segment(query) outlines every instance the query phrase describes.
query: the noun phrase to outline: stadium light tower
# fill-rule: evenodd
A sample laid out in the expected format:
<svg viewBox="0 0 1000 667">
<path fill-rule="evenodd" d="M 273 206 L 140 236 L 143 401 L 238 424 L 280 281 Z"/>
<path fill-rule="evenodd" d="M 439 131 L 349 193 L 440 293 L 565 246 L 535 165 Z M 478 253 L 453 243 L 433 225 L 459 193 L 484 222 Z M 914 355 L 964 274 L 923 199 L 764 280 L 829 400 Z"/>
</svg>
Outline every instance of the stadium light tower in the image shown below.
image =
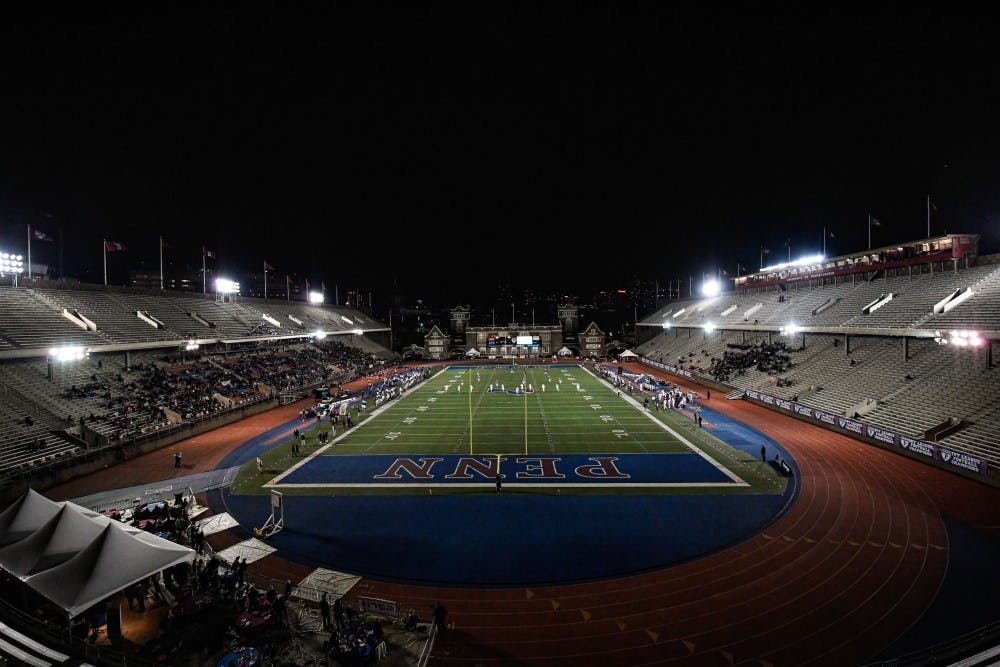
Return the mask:
<svg viewBox="0 0 1000 667">
<path fill-rule="evenodd" d="M 0 251 L 0 275 L 6 275 L 8 274 L 12 276 L 12 285 L 16 288 L 18 278 L 24 271 L 23 256 L 15 253 L 9 253 L 5 251 Z"/>
</svg>

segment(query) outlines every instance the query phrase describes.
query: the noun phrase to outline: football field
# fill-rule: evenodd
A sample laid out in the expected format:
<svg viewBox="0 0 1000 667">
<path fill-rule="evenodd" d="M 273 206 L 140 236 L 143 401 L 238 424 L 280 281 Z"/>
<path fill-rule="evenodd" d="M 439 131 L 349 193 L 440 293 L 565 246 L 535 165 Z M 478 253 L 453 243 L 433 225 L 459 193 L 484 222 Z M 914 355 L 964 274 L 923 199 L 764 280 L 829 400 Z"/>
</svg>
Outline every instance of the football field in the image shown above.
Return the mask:
<svg viewBox="0 0 1000 667">
<path fill-rule="evenodd" d="M 362 491 L 393 492 L 480 492 L 493 489 L 499 473 L 504 492 L 554 490 L 572 492 L 701 492 L 781 493 L 786 483 L 746 449 L 733 448 L 715 436 L 711 411 L 705 410 L 705 427 L 700 429 L 686 412 L 644 406 L 645 393 L 615 386 L 589 368 L 574 364 L 516 365 L 451 366 L 377 407 L 369 397 L 354 429 L 334 432 L 332 442 L 322 445 L 317 434 L 330 428 L 326 420 L 309 426 L 303 456 L 291 457 L 285 445 L 268 454 L 269 481 L 257 488 L 297 492 Z M 252 492 L 243 482 L 241 492 Z"/>
</svg>

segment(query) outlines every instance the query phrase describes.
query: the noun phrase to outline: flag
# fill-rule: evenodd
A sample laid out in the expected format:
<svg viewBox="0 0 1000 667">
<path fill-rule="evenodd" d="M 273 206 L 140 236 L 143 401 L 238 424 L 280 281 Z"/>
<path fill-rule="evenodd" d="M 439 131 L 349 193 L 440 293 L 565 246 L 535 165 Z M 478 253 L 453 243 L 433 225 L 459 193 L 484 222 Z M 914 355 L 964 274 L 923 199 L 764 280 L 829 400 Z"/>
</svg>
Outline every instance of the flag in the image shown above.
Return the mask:
<svg viewBox="0 0 1000 667">
<path fill-rule="evenodd" d="M 880 221 L 877 219 L 871 216 L 870 221 L 871 226 L 875 226 L 876 227 L 880 226 Z"/>
<path fill-rule="evenodd" d="M 127 250 L 125 244 L 120 242 L 110 241 L 106 241 L 106 248 L 108 252 L 123 251 Z"/>
<path fill-rule="evenodd" d="M 721 275 L 723 276 L 727 276 L 729 275 L 727 271 L 723 269 L 721 271 Z"/>
<path fill-rule="evenodd" d="M 790 239 L 787 239 L 785 243 L 784 242 L 784 247 L 789 247 L 790 245 Z"/>
<path fill-rule="evenodd" d="M 32 236 L 33 240 L 49 242 L 55 242 L 54 238 L 37 229 L 32 229 Z"/>
<path fill-rule="evenodd" d="M 291 276 L 286 274 L 286 285 L 290 286 L 291 285 L 291 281 L 290 277 Z"/>
<path fill-rule="evenodd" d="M 171 248 L 172 246 L 166 241 L 161 237 L 160 238 L 160 247 L 163 248 Z"/>
<path fill-rule="evenodd" d="M 764 254 L 770 254 L 770 249 L 766 248 L 762 248 L 761 251 Z"/>
<path fill-rule="evenodd" d="M 934 205 L 930 198 L 928 195 L 928 204 L 931 210 L 936 211 L 934 212 L 938 211 L 938 209 L 935 204 Z"/>
<path fill-rule="evenodd" d="M 212 251 L 203 248 L 203 251 L 206 258 L 215 259 L 216 259 L 216 254 Z"/>
<path fill-rule="evenodd" d="M 324 294 L 326 289 L 325 285 L 325 281 L 321 281 L 321 290 Z"/>
<path fill-rule="evenodd" d="M 264 264 L 264 271 L 273 271 L 274 267 L 269 264 L 268 264 L 265 259 Z"/>
<path fill-rule="evenodd" d="M 834 234 L 831 230 L 831 232 L 828 232 L 828 238 L 833 239 L 835 238 Z"/>
</svg>

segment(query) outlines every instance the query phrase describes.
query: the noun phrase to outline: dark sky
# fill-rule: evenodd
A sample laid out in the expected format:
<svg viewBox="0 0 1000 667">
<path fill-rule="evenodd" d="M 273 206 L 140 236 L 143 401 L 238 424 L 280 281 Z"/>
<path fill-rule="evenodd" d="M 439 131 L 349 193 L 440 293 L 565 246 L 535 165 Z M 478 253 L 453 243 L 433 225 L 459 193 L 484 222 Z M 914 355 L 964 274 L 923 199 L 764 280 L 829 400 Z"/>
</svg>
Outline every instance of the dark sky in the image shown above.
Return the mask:
<svg viewBox="0 0 1000 667">
<path fill-rule="evenodd" d="M 502 281 L 585 292 L 591 288 L 625 286 L 635 276 L 663 281 L 742 264 L 756 268 L 762 244 L 783 255 L 788 237 L 794 253 L 820 249 L 823 226 L 833 233 L 828 255 L 866 248 L 868 211 L 883 223 L 872 235 L 875 246 L 925 236 L 927 193 L 936 205 L 931 232 L 980 232 L 984 253 L 1000 250 L 1000 158 L 997 55 L 994 17 L 959 3 L 859 5 L 858 14 L 839 4 L 693 8 L 680 3 L 528 3 L 398 4 L 366 3 L 198 4 L 166 10 L 163 3 L 90 4 L 70 16 L 33 4 L 6 9 L 0 32 L 0 244 L 24 246 L 27 223 L 66 235 L 66 267 L 99 282 L 101 238 L 126 242 L 128 262 L 156 264 L 158 235 L 171 243 L 167 259 L 199 264 L 201 244 L 217 252 L 219 273 L 258 269 L 264 261 L 317 283 L 380 289 L 396 278 L 412 297 L 470 303 Z M 51 257 L 52 247 L 34 243 L 36 259 Z"/>
</svg>

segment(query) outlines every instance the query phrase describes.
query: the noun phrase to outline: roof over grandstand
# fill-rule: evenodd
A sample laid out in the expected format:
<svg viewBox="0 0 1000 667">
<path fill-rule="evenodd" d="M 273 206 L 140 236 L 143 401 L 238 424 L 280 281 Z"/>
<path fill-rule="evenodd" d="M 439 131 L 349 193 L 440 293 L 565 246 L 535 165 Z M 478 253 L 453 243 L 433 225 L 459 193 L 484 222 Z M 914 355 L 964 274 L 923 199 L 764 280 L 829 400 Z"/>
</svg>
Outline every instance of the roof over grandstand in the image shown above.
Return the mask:
<svg viewBox="0 0 1000 667">
<path fill-rule="evenodd" d="M 30 489 L 0 514 L 0 567 L 61 608 L 71 617 L 78 615 L 102 600 L 132 584 L 174 565 L 195 558 L 193 550 L 147 532 L 130 527 L 70 502 L 55 502 Z"/>
</svg>

